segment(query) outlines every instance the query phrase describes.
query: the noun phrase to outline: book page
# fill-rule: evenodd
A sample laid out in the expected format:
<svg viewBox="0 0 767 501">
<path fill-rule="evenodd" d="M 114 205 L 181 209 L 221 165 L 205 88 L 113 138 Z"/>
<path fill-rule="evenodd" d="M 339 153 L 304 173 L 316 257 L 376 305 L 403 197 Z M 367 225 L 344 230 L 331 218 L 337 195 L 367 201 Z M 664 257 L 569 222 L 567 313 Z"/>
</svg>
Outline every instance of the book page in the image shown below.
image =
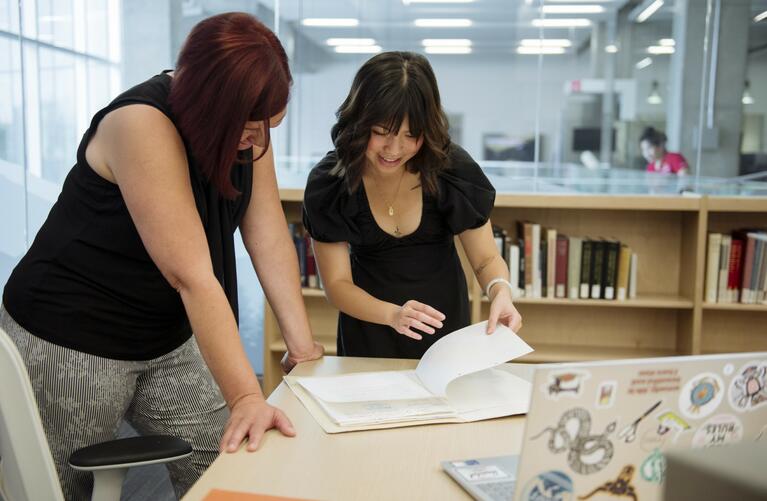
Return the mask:
<svg viewBox="0 0 767 501">
<path fill-rule="evenodd" d="M 530 382 L 501 368 L 484 370 L 460 377 L 452 381 L 447 388 L 448 401 L 460 417 L 469 420 L 477 420 L 506 415 L 524 414 L 528 411 L 532 388 Z"/>
<path fill-rule="evenodd" d="M 444 399 L 430 398 L 424 399 L 354 402 L 327 402 L 317 399 L 316 400 L 333 422 L 341 426 L 350 426 L 364 424 L 371 424 L 405 422 L 457 417 L 455 411 Z"/>
<path fill-rule="evenodd" d="M 435 397 L 423 387 L 413 370 L 407 371 L 392 371 L 355 373 L 336 376 L 314 377 L 300 377 L 296 380 L 315 397 L 325 402 L 343 403 L 350 402 L 374 402 L 397 400 L 426 399 Z"/>
<path fill-rule="evenodd" d="M 486 334 L 486 321 L 455 331 L 439 340 L 426 351 L 415 371 L 423 386 L 436 397 L 446 397 L 448 384 L 456 378 L 496 366 L 533 351 L 533 349 L 506 326 L 499 324 L 492 335 Z"/>
</svg>

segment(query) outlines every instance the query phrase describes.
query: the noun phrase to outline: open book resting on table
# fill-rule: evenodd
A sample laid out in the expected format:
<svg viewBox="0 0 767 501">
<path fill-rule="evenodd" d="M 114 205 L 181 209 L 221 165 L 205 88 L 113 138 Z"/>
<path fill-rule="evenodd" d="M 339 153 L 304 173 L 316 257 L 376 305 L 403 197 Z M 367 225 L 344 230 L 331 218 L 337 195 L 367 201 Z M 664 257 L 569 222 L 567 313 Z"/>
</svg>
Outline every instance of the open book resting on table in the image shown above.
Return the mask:
<svg viewBox="0 0 767 501">
<path fill-rule="evenodd" d="M 333 433 L 378 428 L 387 428 L 422 424 L 476 421 L 527 412 L 531 388 L 532 367 L 503 363 L 533 351 L 531 347 L 505 326 L 499 324 L 492 335 L 486 335 L 486 321 L 449 333 L 428 349 L 414 370 L 352 373 L 343 375 L 305 377 L 285 376 L 286 383 L 326 432 Z"/>
</svg>

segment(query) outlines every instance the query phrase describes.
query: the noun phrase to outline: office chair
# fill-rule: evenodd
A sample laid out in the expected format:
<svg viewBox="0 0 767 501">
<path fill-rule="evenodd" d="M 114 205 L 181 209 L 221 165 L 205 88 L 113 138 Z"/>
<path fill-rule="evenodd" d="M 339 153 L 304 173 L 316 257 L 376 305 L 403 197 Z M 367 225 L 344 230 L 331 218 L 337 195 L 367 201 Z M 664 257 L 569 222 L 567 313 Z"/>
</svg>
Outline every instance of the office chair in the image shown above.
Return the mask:
<svg viewBox="0 0 767 501">
<path fill-rule="evenodd" d="M 39 414 L 33 390 L 23 361 L 13 342 L 4 330 L 0 327 L 0 498 L 9 501 L 35 501 L 39 500 L 64 501 L 56 470 Z M 79 470 L 92 471 L 94 475 L 93 501 L 119 501 L 124 477 L 129 467 L 174 461 L 189 456 L 193 448 L 186 442 L 173 436 L 157 435 L 114 440 L 79 449 L 72 454 L 69 460 L 70 466 Z"/>
</svg>

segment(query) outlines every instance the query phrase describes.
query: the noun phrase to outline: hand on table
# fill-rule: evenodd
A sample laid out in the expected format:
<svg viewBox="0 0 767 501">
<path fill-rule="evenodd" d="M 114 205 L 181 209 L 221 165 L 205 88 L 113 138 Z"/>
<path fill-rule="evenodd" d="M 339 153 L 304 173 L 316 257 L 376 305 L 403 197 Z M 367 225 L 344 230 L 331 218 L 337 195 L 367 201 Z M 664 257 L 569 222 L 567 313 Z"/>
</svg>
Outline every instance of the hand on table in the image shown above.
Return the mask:
<svg viewBox="0 0 767 501">
<path fill-rule="evenodd" d="M 318 359 L 324 355 L 324 347 L 315 341 L 313 344 L 312 351 L 308 353 L 296 355 L 291 353 L 290 351 L 286 351 L 280 362 L 280 365 L 283 371 L 287 374 L 298 364 L 300 363 Z"/>
<path fill-rule="evenodd" d="M 264 434 L 268 429 L 277 428 L 283 435 L 292 437 L 296 434 L 292 424 L 285 414 L 279 409 L 270 405 L 259 395 L 249 395 L 236 401 L 230 411 L 230 415 L 220 442 L 220 452 L 236 452 L 244 439 L 248 438 L 247 452 L 256 451 Z"/>
</svg>

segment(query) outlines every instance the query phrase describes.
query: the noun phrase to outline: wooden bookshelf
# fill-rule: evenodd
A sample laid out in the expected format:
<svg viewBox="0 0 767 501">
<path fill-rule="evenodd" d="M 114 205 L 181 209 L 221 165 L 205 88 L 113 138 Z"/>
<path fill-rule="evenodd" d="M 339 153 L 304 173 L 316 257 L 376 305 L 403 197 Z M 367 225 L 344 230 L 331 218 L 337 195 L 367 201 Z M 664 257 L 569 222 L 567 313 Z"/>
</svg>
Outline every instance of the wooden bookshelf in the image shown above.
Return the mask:
<svg viewBox="0 0 767 501">
<path fill-rule="evenodd" d="M 515 238 L 517 221 L 529 220 L 571 236 L 615 238 L 629 245 L 639 258 L 637 298 L 624 300 L 521 298 L 514 301 L 524 318 L 524 327 L 520 333 L 536 351 L 520 360 L 533 363 L 648 357 L 741 351 L 767 350 L 767 305 L 713 304 L 703 303 L 706 239 L 708 231 L 729 231 L 746 226 L 767 226 L 767 198 L 660 196 L 640 196 L 525 194 L 499 194 L 491 217 L 493 224 L 503 227 Z M 337 312 L 318 289 L 304 289 L 303 293 L 315 338 L 324 345 L 328 354 L 334 354 L 336 347 Z M 279 364 L 285 348 L 274 316 L 267 304 L 264 329 L 264 386 L 267 393 L 272 391 L 282 379 Z M 472 321 L 479 321 L 487 317 L 489 304 L 470 273 L 461 252 L 469 283 Z M 289 221 L 301 221 L 302 189 L 280 190 L 284 210 Z"/>
</svg>

